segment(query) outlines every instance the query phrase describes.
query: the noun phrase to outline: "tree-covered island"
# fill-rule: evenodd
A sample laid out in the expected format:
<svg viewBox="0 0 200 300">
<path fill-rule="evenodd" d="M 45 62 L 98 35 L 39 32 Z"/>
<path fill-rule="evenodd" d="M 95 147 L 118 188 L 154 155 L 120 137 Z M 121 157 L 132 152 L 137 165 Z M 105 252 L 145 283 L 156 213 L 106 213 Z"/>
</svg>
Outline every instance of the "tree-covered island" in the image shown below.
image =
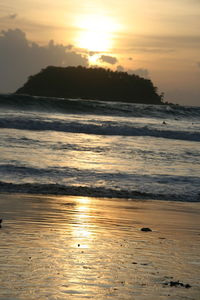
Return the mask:
<svg viewBox="0 0 200 300">
<path fill-rule="evenodd" d="M 49 66 L 46 68 L 41 70 L 38 74 L 29 77 L 28 81 L 20 88 L 15 92 L 18 94 L 25 94 L 39 96 L 55 97 L 74 98 L 91 99 L 109 101 L 118 101 L 134 103 L 157 104 L 163 104 L 162 100 L 163 96 L 158 94 L 157 89 L 153 84 L 151 80 L 140 77 L 134 74 L 131 75 L 125 72 L 120 72 L 102 68 L 88 68 L 80 66 L 76 67 L 61 67 Z"/>
</svg>

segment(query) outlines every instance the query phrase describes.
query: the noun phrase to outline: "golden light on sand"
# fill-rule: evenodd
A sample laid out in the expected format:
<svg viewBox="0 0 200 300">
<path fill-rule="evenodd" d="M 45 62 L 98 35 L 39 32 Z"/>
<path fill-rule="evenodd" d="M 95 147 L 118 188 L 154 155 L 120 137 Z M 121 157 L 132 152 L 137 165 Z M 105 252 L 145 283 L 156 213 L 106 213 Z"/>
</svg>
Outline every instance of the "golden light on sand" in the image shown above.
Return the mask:
<svg viewBox="0 0 200 300">
<path fill-rule="evenodd" d="M 88 197 L 77 197 L 77 202 L 80 204 L 86 204 L 90 203 L 91 199 Z"/>
<path fill-rule="evenodd" d="M 72 229 L 72 233 L 74 237 L 78 243 L 78 247 L 83 248 L 89 248 L 90 246 L 90 237 L 92 234 L 91 229 L 90 231 L 90 226 L 88 225 L 90 217 L 90 205 L 91 199 L 88 197 L 76 197 L 76 213 L 74 221 L 75 225 Z"/>
<path fill-rule="evenodd" d="M 77 24 L 80 29 L 80 32 L 76 40 L 76 43 L 78 47 L 86 49 L 90 51 L 100 52 L 104 51 L 108 51 L 112 48 L 113 44 L 113 33 L 117 30 L 118 26 L 118 24 L 116 23 L 110 18 L 103 15 L 89 15 L 79 20 L 78 19 Z"/>
</svg>

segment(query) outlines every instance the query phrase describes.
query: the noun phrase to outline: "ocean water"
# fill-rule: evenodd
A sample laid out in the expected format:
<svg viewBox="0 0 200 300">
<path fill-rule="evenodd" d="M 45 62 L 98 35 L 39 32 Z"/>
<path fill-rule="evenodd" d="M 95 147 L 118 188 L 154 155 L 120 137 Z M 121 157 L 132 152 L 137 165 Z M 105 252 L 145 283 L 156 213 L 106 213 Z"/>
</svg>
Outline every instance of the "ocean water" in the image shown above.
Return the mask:
<svg viewBox="0 0 200 300">
<path fill-rule="evenodd" d="M 170 200 L 175 201 L 200 201 L 200 107 L 189 107 L 162 105 L 163 106 L 106 102 L 90 100 L 76 100 L 26 96 L 22 95 L 0 95 L 0 131 L 1 135 L 0 150 L 0 192 L 6 192 L 38 194 L 78 195 L 87 196 Z"/>
</svg>

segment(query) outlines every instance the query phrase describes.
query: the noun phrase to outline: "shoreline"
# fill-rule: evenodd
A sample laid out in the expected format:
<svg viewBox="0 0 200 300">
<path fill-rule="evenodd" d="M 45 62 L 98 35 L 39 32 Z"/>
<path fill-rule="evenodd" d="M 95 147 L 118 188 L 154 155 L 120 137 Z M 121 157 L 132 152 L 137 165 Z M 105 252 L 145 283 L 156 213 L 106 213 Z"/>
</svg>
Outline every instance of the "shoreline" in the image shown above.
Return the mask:
<svg viewBox="0 0 200 300">
<path fill-rule="evenodd" d="M 21 184 L 9 183 L 0 181 L 0 194 L 32 195 L 38 196 L 36 195 L 47 196 L 53 196 L 57 197 L 61 196 L 72 197 L 88 197 L 104 199 L 115 199 L 128 200 L 132 201 L 136 200 L 159 201 L 189 203 L 200 203 L 200 194 L 193 195 L 189 197 L 189 195 L 163 194 L 155 194 L 146 192 L 142 192 L 135 190 L 130 191 L 124 190 L 117 190 L 109 188 L 94 187 L 80 186 L 66 186 L 58 184 L 35 184 L 29 183 Z M 190 199 L 189 201 L 185 199 Z"/>
<path fill-rule="evenodd" d="M 183 222 L 186 227 L 186 233 L 189 228 L 199 233 L 200 227 L 200 222 L 199 218 L 200 214 L 200 203 L 195 201 L 188 202 L 184 201 L 177 201 L 143 198 L 119 198 L 105 197 L 78 195 L 71 195 L 37 194 L 0 192 L 0 202 L 1 212 L 0 219 L 6 206 L 7 213 L 15 214 L 15 212 L 12 206 L 14 200 L 16 213 L 17 217 L 29 205 L 28 201 L 41 203 L 42 207 L 42 211 L 45 211 L 45 201 L 48 209 L 49 209 L 48 204 L 53 202 L 61 210 L 63 205 L 69 205 L 69 209 L 76 209 L 77 205 L 80 205 L 79 200 L 84 202 L 88 208 L 95 206 L 95 210 L 109 211 L 113 209 L 118 217 L 119 224 L 125 218 L 129 220 L 134 217 L 136 223 L 145 225 L 148 224 L 155 227 L 162 228 L 166 231 L 167 229 L 174 230 L 174 231 L 183 229 Z M 143 223 L 141 222 L 140 215 L 142 214 Z M 121 211 L 119 216 L 117 210 Z M 9 211 L 9 205 L 11 205 L 10 212 Z M 36 212 L 40 208 L 37 207 Z M 25 208 L 22 205 L 26 204 Z M 57 199 L 58 203 L 56 204 Z"/>
</svg>

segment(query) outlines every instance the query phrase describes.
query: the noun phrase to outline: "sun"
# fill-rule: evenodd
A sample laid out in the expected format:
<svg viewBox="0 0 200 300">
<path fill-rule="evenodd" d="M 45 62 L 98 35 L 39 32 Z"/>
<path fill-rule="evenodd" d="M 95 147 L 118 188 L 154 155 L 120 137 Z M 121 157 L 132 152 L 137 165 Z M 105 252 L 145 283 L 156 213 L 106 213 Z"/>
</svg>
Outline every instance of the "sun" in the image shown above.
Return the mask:
<svg viewBox="0 0 200 300">
<path fill-rule="evenodd" d="M 80 48 L 84 48 L 90 51 L 98 51 L 96 52 L 108 51 L 111 47 L 111 41 L 109 37 L 109 35 L 104 32 L 94 31 L 86 31 L 82 33 L 81 34 L 79 38 L 79 46 Z"/>
<path fill-rule="evenodd" d="M 108 51 L 112 48 L 113 44 L 113 34 L 116 29 L 117 29 L 117 25 L 112 19 L 102 15 L 90 15 L 78 20 L 78 24 L 77 24 L 80 30 L 79 31 L 76 41 L 76 45 L 81 48 L 87 49 L 89 51 L 100 52 L 104 52 Z"/>
</svg>

